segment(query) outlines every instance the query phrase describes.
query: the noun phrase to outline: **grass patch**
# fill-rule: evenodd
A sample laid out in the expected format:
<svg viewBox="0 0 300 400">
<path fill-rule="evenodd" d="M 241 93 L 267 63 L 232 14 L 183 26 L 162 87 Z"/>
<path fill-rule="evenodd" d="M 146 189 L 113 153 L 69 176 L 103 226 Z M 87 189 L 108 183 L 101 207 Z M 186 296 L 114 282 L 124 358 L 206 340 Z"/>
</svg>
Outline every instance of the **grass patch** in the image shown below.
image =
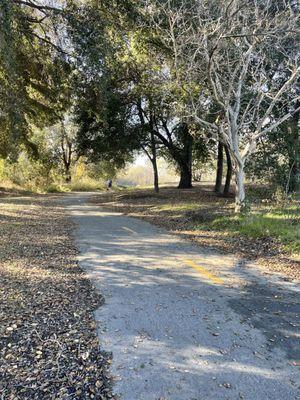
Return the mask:
<svg viewBox="0 0 300 400">
<path fill-rule="evenodd" d="M 196 203 L 192 202 L 193 203 L 185 202 L 187 203 L 183 203 L 175 204 L 169 203 L 155 207 L 157 211 L 171 211 L 182 212 L 194 210 L 199 209 L 199 204 L 195 202 Z"/>
<path fill-rule="evenodd" d="M 1 181 L 0 184 L 0 196 L 19 195 L 27 195 L 32 194 L 34 193 L 30 190 L 26 188 L 19 186 L 21 185 L 13 184 L 12 182 L 8 181 Z"/>
<path fill-rule="evenodd" d="M 103 190 L 104 186 L 102 182 L 97 181 L 93 179 L 87 178 L 83 178 L 85 179 L 75 180 L 66 186 L 71 191 L 94 191 Z"/>
<path fill-rule="evenodd" d="M 287 251 L 298 254 L 300 253 L 300 210 L 295 206 L 289 206 L 291 207 L 275 208 L 266 211 L 260 210 L 241 215 L 233 215 L 218 217 L 208 224 L 199 226 L 196 228 L 204 229 L 202 228 L 224 231 L 228 231 L 234 234 L 240 234 L 252 238 L 274 238 L 280 241 L 284 246 Z"/>
<path fill-rule="evenodd" d="M 19 195 L 26 194 L 35 194 L 58 193 L 65 193 L 75 191 L 79 192 L 92 191 L 99 191 L 104 189 L 104 184 L 94 179 L 84 177 L 86 178 L 75 179 L 70 183 L 65 183 L 60 181 L 51 183 L 46 185 L 37 186 L 31 183 L 23 186 L 18 185 L 14 184 L 9 181 L 0 181 L 0 194 L 6 195 L 13 194 Z"/>
<path fill-rule="evenodd" d="M 75 191 L 75 192 L 96 191 L 103 190 L 104 186 L 102 183 L 90 178 L 85 178 L 83 179 L 78 179 L 74 180 L 70 183 L 54 183 L 43 188 L 42 187 L 42 192 L 47 193 L 63 193 Z"/>
</svg>

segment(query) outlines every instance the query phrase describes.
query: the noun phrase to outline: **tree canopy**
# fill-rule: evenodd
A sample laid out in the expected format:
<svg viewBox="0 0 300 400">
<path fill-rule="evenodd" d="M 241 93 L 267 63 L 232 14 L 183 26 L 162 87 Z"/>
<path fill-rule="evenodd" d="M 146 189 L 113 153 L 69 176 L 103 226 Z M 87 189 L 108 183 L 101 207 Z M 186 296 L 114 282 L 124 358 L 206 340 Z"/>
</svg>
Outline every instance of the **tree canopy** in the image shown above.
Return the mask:
<svg viewBox="0 0 300 400">
<path fill-rule="evenodd" d="M 139 152 L 144 152 L 153 164 L 155 187 L 158 191 L 158 178 L 157 157 L 163 157 L 176 167 L 181 176 L 179 188 L 192 187 L 193 167 L 198 167 L 215 158 L 219 142 L 219 167 L 223 161 L 223 147 L 226 152 L 228 171 L 225 192 L 229 191 L 232 171 L 235 175 L 237 210 L 245 204 L 245 173 L 270 182 L 275 175 L 287 190 L 296 190 L 299 184 L 300 164 L 298 152 L 299 137 L 299 7 L 292 1 L 203 0 L 135 0 L 89 1 L 71 0 L 63 4 L 55 1 L 2 0 L 0 7 L 0 156 L 13 162 L 23 150 L 35 159 L 42 158 L 40 145 L 34 138 L 34 130 L 62 126 L 65 117 L 71 110 L 74 129 L 71 147 L 68 135 L 63 134 L 63 140 L 75 158 L 83 156 L 89 163 L 106 162 L 120 169 Z M 218 184 L 222 181 L 222 168 L 219 169 Z M 62 161 L 66 167 L 67 155 L 63 152 Z"/>
</svg>

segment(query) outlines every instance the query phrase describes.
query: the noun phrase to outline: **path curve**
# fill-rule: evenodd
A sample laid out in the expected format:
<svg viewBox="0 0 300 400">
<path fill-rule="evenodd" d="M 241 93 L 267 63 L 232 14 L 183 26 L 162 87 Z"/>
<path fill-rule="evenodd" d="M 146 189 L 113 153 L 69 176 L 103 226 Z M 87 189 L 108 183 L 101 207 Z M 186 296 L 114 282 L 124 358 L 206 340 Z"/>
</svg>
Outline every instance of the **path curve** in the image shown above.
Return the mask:
<svg viewBox="0 0 300 400">
<path fill-rule="evenodd" d="M 76 224 L 76 240 L 80 253 L 78 260 L 105 299 L 105 304 L 94 314 L 99 324 L 99 338 L 102 349 L 114 353 L 111 371 L 115 378 L 114 392 L 124 400 L 237 400 L 295 400 L 300 398 L 299 385 L 299 345 L 296 336 L 299 331 L 299 304 L 296 299 L 299 294 L 299 287 L 276 276 L 264 275 L 254 268 L 243 268 L 235 257 L 220 255 L 213 251 L 192 244 L 146 222 L 102 209 L 87 202 L 91 194 L 67 194 L 62 201 Z"/>
</svg>

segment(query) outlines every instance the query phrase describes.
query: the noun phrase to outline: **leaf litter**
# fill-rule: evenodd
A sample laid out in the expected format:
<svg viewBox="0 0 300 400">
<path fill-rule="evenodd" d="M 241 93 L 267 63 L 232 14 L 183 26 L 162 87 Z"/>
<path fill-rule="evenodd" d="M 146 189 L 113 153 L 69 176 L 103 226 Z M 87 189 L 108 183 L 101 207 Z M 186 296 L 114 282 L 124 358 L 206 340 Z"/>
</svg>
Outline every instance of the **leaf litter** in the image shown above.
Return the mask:
<svg viewBox="0 0 300 400">
<path fill-rule="evenodd" d="M 0 331 L 1 338 L 0 347 L 0 399 L 6 400 L 29 399 L 96 399 L 103 400 L 112 399 L 111 380 L 108 369 L 110 355 L 100 351 L 93 311 L 103 303 L 103 298 L 98 294 L 76 262 L 77 251 L 72 237 L 73 225 L 66 217 L 62 208 L 55 202 L 55 198 L 38 196 L 18 198 L 2 198 L 0 204 Z"/>
</svg>

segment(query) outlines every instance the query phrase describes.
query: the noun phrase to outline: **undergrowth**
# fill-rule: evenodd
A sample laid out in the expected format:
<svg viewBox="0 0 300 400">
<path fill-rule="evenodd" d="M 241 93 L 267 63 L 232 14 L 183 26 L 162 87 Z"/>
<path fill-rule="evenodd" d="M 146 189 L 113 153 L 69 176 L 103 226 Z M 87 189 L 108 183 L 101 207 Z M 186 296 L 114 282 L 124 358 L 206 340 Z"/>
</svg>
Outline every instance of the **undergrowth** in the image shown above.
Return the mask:
<svg viewBox="0 0 300 400">
<path fill-rule="evenodd" d="M 208 224 L 197 226 L 198 229 L 206 229 L 222 231 L 228 231 L 233 234 L 240 234 L 252 238 L 274 238 L 282 243 L 287 251 L 298 254 L 300 254 L 300 209 L 295 205 L 291 205 L 289 206 L 277 206 L 267 209 L 258 208 L 258 209 L 245 214 L 237 215 L 230 215 L 217 217 Z"/>
</svg>

